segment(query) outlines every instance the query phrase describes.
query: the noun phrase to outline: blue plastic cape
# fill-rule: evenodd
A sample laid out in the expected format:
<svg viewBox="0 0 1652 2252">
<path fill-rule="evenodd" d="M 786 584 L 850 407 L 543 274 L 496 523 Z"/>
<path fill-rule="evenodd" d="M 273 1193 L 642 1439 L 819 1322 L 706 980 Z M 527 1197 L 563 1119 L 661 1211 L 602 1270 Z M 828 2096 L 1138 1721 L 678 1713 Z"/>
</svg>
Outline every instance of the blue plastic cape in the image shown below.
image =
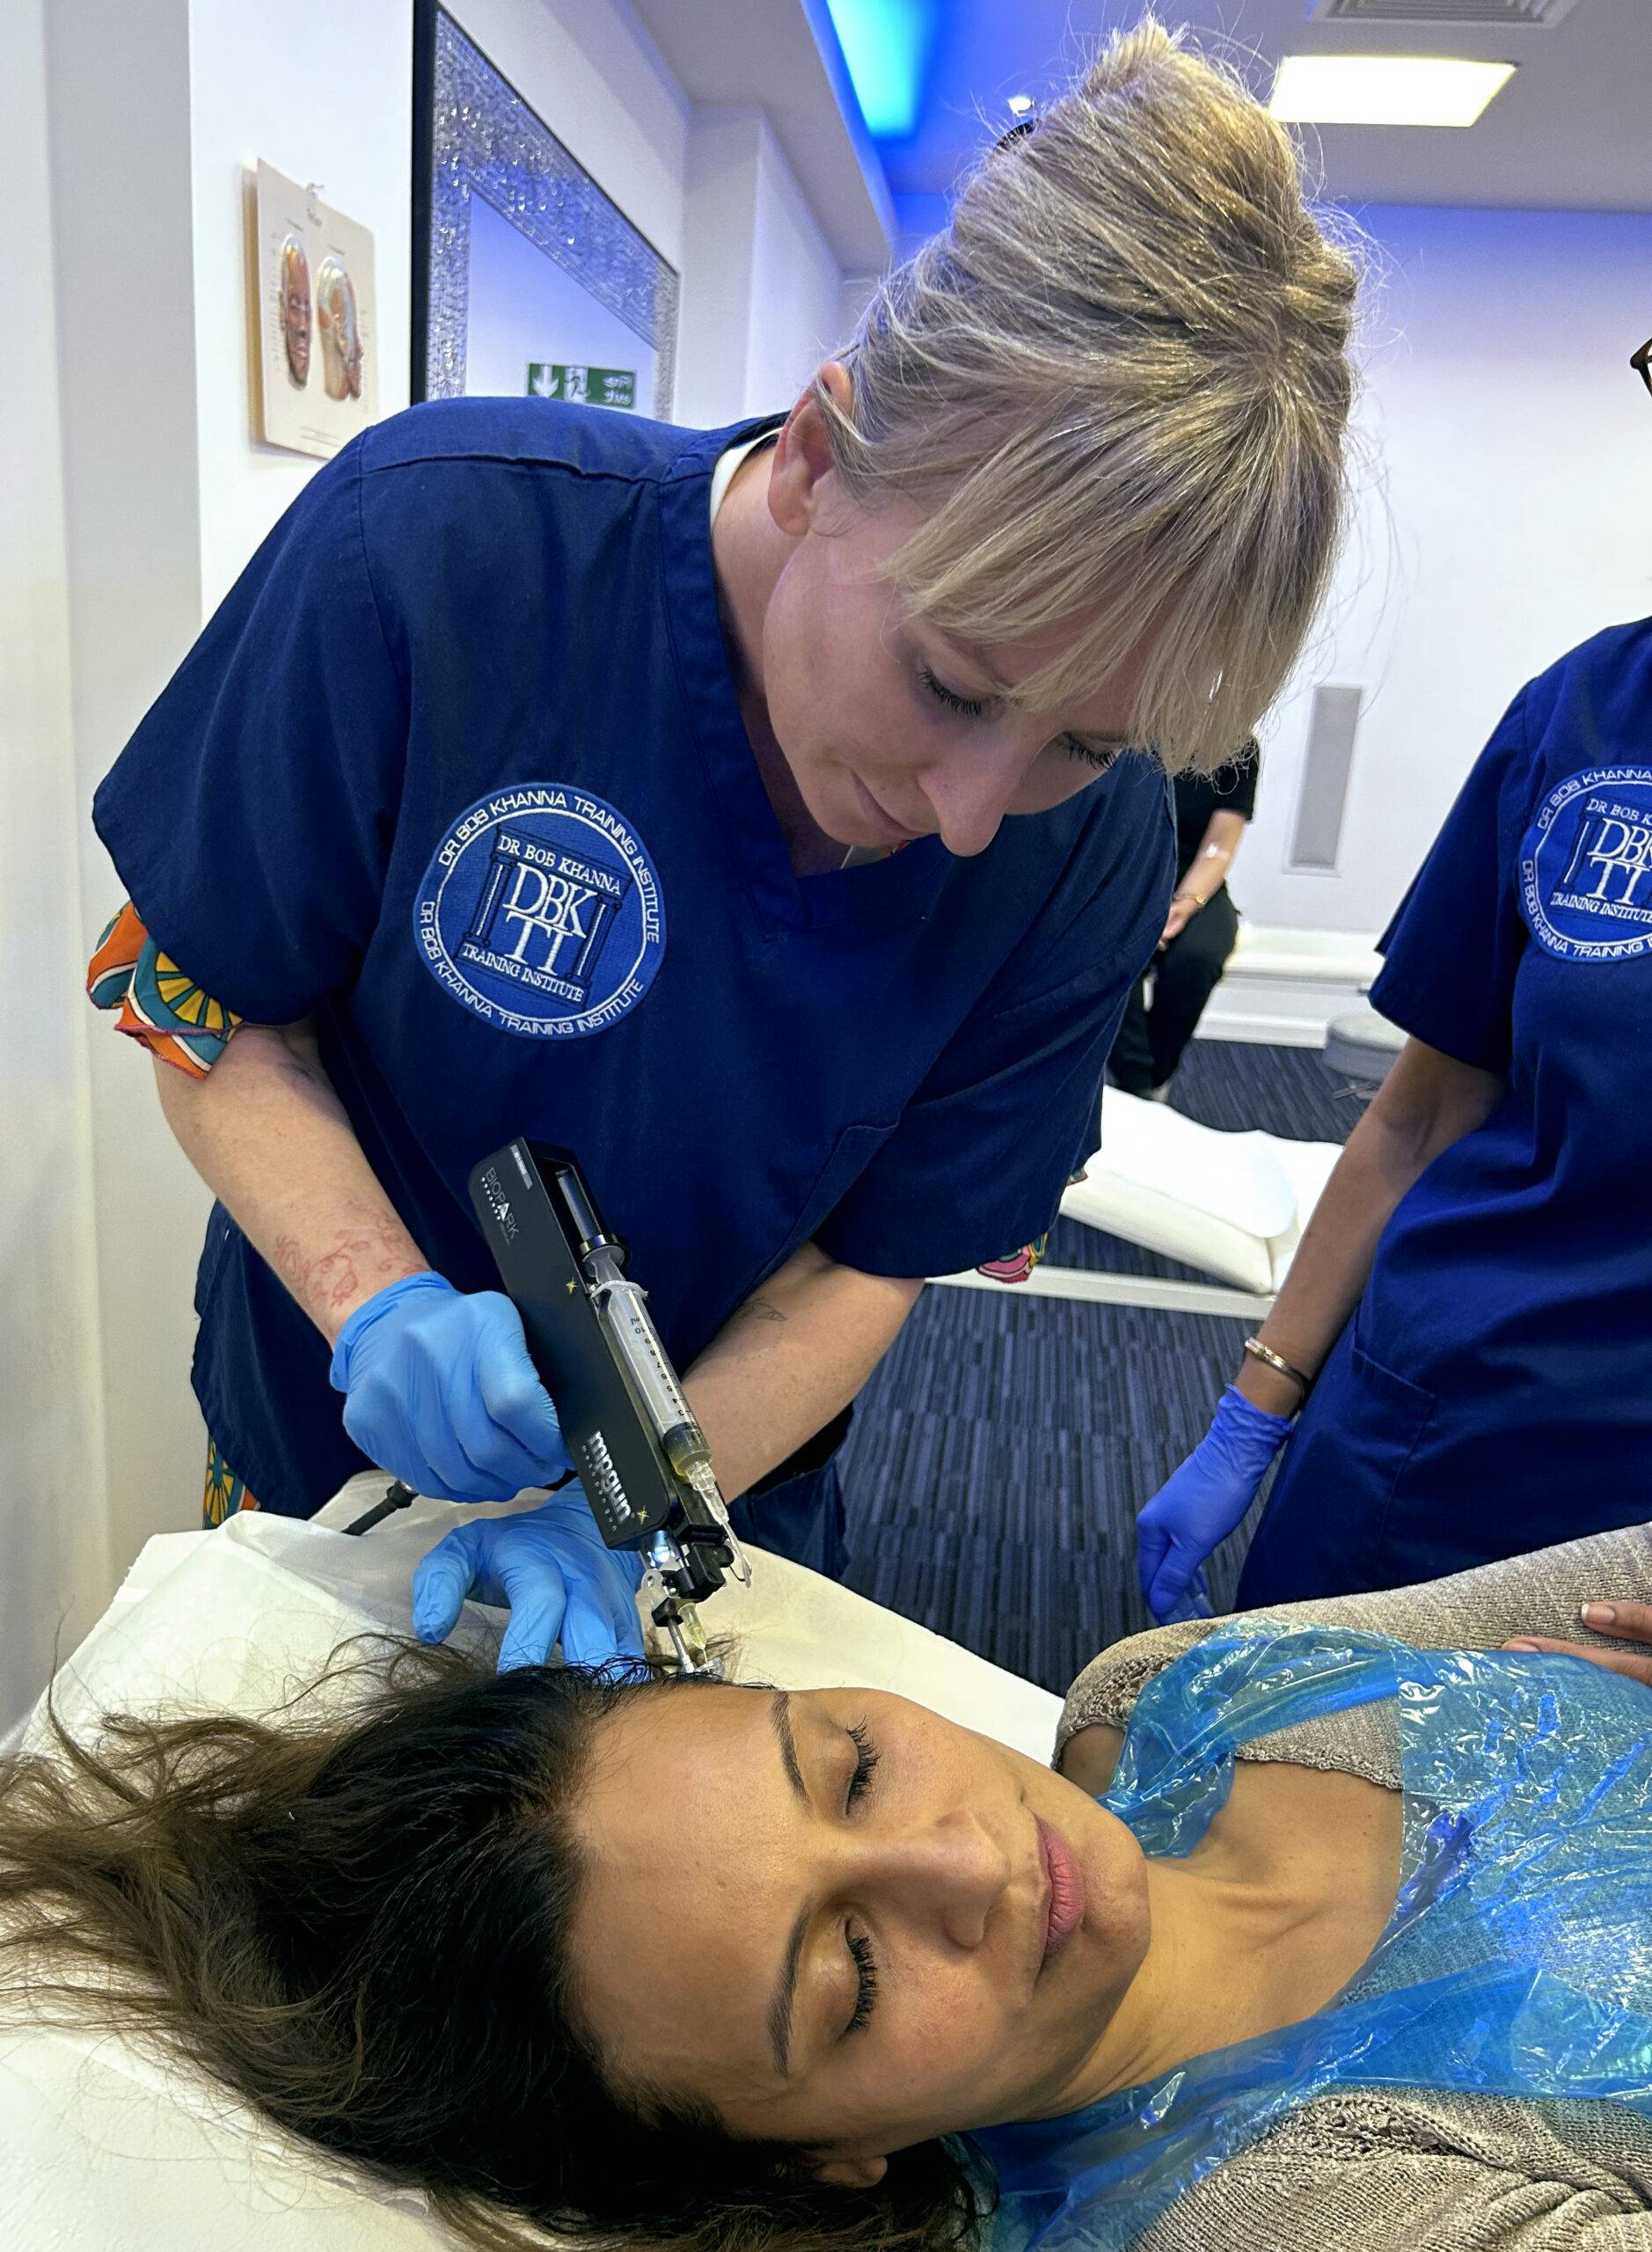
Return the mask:
<svg viewBox="0 0 1652 2252">
<path fill-rule="evenodd" d="M 1394 1702 L 1404 1797 L 1402 1870 L 1394 1912 L 1356 1978 L 1318 2014 L 1283 2029 L 1193 2058 L 1166 2076 L 1062 2119 L 992 2130 L 975 2138 L 996 2169 L 1002 2199 L 993 2252 L 1123 2248 L 1187 2190 L 1297 2106 L 1334 2087 L 1397 2087 L 1619 2102 L 1652 2120 L 1652 1691 L 1583 1660 L 1526 1654 L 1422 1651 L 1377 1635 L 1247 1625 L 1217 1632 L 1155 1677 L 1138 1700 L 1106 1805 L 1129 1826 L 1150 1857 L 1188 1855 L 1227 1798 L 1237 1748 L 1284 1727 L 1383 1700 Z"/>
</svg>

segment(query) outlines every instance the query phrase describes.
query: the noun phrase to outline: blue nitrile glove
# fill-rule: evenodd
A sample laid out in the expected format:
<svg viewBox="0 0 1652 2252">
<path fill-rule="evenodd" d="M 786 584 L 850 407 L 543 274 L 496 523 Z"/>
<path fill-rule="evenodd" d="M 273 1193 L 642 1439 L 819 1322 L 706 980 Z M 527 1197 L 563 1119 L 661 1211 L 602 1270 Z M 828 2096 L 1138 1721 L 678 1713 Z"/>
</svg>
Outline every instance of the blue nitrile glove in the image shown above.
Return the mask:
<svg viewBox="0 0 1652 2252">
<path fill-rule="evenodd" d="M 1214 1607 L 1210 1594 L 1204 1568 L 1202 1565 L 1194 1574 L 1182 1595 L 1159 1622 L 1165 1625 L 1183 1623 L 1213 1618 Z"/>
<path fill-rule="evenodd" d="M 402 1277 L 364 1302 L 347 1320 L 333 1351 L 329 1380 L 347 1397 L 342 1418 L 348 1436 L 369 1459 L 420 1494 L 454 1502 L 508 1500 L 527 1487 L 549 1485 L 572 1467 L 555 1412 L 530 1358 L 520 1317 L 501 1292 L 460 1293 L 442 1276 L 426 1271 Z"/>
<path fill-rule="evenodd" d="M 1137 1521 L 1138 1577 L 1147 1605 L 1159 1622 L 1201 1614 L 1185 1607 L 1201 1567 L 1211 1553 L 1241 1522 L 1265 1473 L 1292 1428 L 1290 1419 L 1262 1411 L 1232 1386 L 1223 1393 L 1207 1436 L 1140 1512 Z"/>
<path fill-rule="evenodd" d="M 643 1654 L 641 1627 L 633 1596 L 645 1573 L 641 1557 L 633 1552 L 607 1550 L 581 1489 L 574 1484 L 530 1512 L 467 1523 L 447 1534 L 420 1561 L 413 1576 L 413 1625 L 421 1641 L 441 1641 L 452 1631 L 466 1598 L 510 1609 L 510 1618 L 498 1656 L 499 1671 L 545 1661 L 559 1640 L 568 1663 L 596 1667 Z"/>
</svg>

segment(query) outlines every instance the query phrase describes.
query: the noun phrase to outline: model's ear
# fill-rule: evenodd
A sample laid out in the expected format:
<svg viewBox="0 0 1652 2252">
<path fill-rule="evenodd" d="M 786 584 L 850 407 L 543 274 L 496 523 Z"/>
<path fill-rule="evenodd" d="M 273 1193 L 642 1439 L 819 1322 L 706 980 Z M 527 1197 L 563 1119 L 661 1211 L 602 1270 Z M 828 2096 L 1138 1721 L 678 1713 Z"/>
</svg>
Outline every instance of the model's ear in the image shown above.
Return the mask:
<svg viewBox="0 0 1652 2252">
<path fill-rule="evenodd" d="M 815 2168 L 815 2178 L 825 2186 L 850 2190 L 874 2188 L 881 2183 L 888 2170 L 888 2157 L 880 2155 L 870 2157 L 845 2157 L 822 2161 Z"/>
<path fill-rule="evenodd" d="M 809 528 L 817 507 L 819 487 L 834 465 L 828 422 L 811 384 L 793 407 L 778 441 L 768 488 L 769 509 L 778 529 L 797 538 Z M 841 362 L 826 362 L 817 372 L 815 382 L 841 412 L 847 413 L 853 395 L 850 371 Z"/>
</svg>

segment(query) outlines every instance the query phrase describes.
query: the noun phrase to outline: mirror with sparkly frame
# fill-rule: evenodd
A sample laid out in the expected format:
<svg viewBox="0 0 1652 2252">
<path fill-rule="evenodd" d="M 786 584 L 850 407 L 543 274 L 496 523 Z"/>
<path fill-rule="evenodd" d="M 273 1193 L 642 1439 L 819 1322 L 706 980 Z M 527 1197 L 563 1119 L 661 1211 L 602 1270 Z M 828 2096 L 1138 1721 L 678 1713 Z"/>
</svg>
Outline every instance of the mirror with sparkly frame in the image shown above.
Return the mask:
<svg viewBox="0 0 1652 2252">
<path fill-rule="evenodd" d="M 431 0 L 415 0 L 413 399 L 486 394 L 570 398 L 671 419 L 679 277 L 445 10 Z"/>
</svg>

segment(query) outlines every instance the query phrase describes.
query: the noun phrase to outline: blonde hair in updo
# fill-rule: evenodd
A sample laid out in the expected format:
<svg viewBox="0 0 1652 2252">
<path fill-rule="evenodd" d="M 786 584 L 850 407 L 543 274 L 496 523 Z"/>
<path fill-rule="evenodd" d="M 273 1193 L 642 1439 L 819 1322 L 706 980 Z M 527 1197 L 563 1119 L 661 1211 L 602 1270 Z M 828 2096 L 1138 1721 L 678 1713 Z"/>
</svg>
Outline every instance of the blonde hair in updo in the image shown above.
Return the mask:
<svg viewBox="0 0 1652 2252">
<path fill-rule="evenodd" d="M 1113 39 L 1083 77 L 1025 133 L 983 157 L 961 187 L 948 226 L 885 280 L 844 353 L 853 383 L 847 413 L 815 385 L 846 492 L 868 508 L 897 494 L 925 507 L 926 520 L 894 556 L 891 576 L 916 611 L 953 639 L 984 650 L 1057 632 L 1075 634 L 1071 648 L 1020 684 L 1015 701 L 1044 711 L 1092 694 L 1129 650 L 1154 635 L 1131 720 L 1132 740 L 1154 745 L 1168 765 L 1214 766 L 1242 742 L 1280 689 L 1323 596 L 1342 529 L 1356 267 L 1309 210 L 1296 145 L 1239 82 L 1150 19 Z"/>
</svg>

